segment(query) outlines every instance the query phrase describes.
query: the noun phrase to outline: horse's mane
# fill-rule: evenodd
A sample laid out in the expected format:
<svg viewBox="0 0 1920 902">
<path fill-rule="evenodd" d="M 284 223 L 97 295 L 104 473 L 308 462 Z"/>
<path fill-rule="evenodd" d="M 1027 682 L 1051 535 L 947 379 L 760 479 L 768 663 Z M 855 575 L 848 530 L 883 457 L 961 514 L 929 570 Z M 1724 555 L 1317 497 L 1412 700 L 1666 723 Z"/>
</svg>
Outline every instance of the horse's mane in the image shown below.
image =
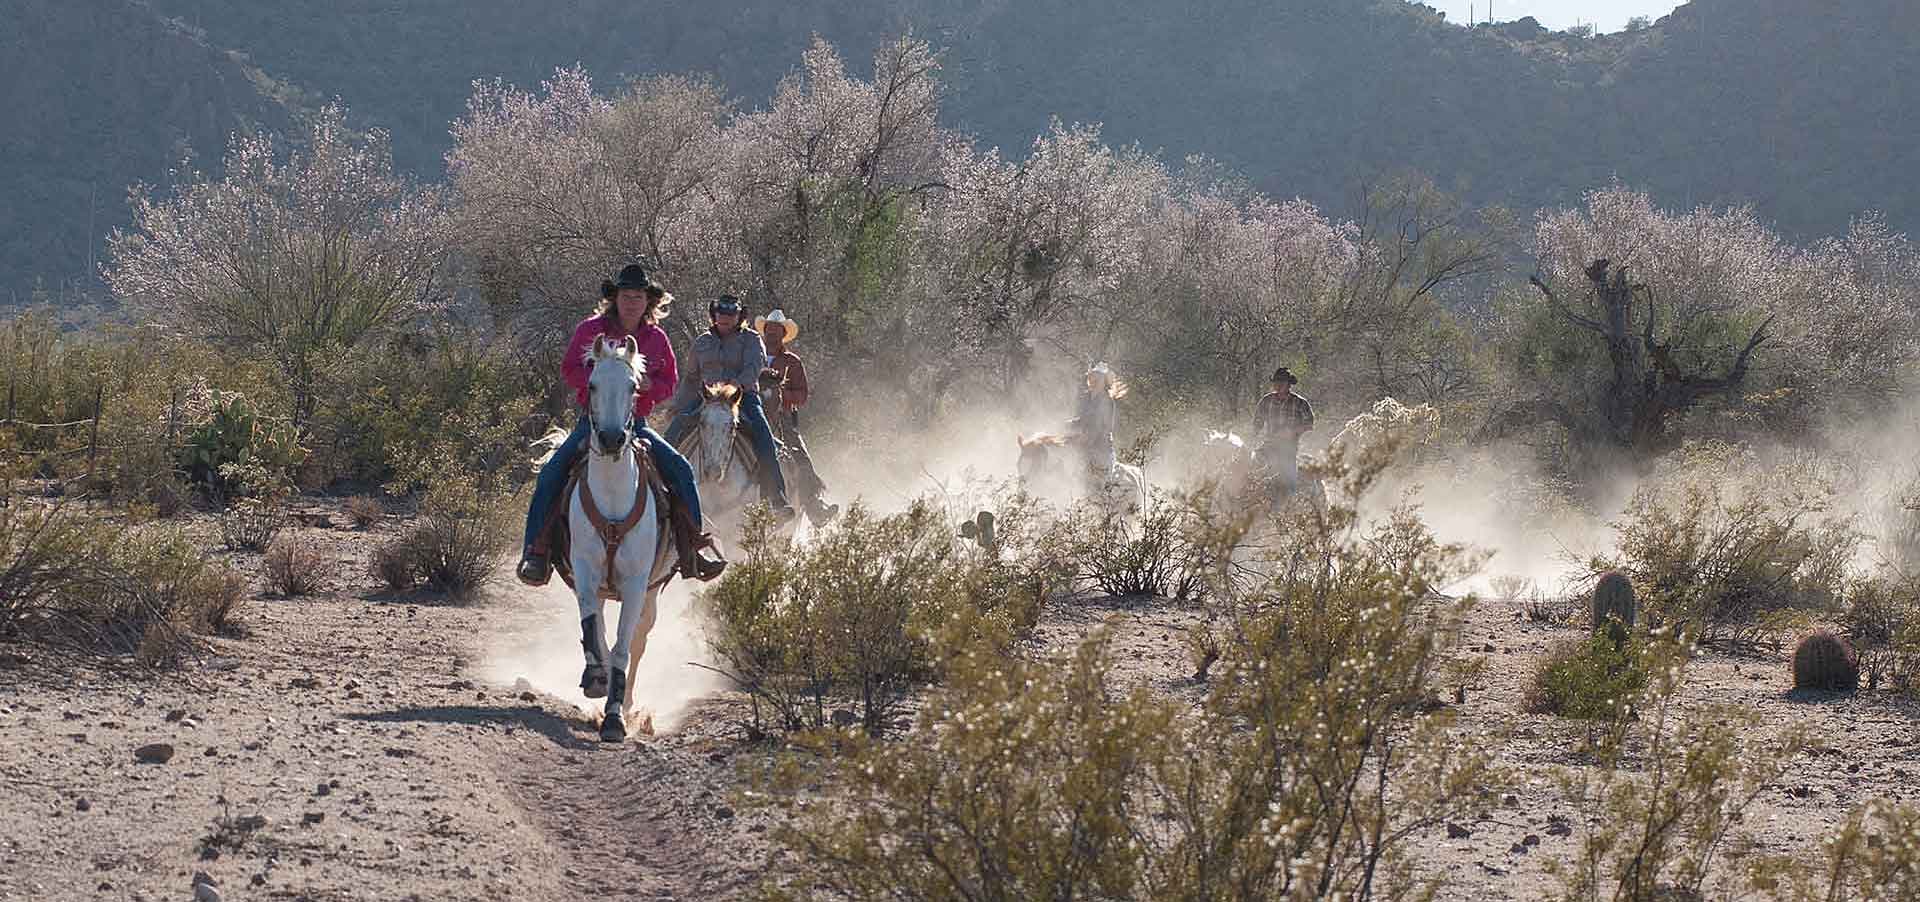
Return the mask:
<svg viewBox="0 0 1920 902">
<path fill-rule="evenodd" d="M 1030 436 L 1020 436 L 1016 439 L 1022 448 L 1026 448 L 1064 445 L 1068 443 L 1068 438 L 1063 435 L 1048 433 L 1037 433 Z"/>
<path fill-rule="evenodd" d="M 702 387 L 707 400 L 720 402 L 737 407 L 740 402 L 740 391 L 736 386 L 729 384 L 717 384 Z"/>
</svg>

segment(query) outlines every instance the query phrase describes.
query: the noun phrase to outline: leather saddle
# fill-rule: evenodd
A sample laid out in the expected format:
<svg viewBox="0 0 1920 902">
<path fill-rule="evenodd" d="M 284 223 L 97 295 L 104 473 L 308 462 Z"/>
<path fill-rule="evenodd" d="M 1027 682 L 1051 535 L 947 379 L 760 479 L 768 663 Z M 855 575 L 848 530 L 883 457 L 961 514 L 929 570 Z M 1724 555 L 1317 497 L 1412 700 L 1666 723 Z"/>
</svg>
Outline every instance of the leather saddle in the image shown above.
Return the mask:
<svg viewBox="0 0 1920 902">
<path fill-rule="evenodd" d="M 551 565 L 568 587 L 576 590 L 570 559 L 571 533 L 570 510 L 575 493 L 584 477 L 587 455 L 583 453 L 577 456 L 570 468 L 559 502 L 554 504 L 542 531 Z M 652 458 L 648 441 L 637 435 L 633 441 L 640 472 L 639 480 L 653 493 L 659 538 L 654 570 L 659 573 L 662 561 L 670 560 L 673 549 L 667 488 Z M 611 585 L 602 585 L 598 594 L 604 600 L 618 600 Z"/>
</svg>

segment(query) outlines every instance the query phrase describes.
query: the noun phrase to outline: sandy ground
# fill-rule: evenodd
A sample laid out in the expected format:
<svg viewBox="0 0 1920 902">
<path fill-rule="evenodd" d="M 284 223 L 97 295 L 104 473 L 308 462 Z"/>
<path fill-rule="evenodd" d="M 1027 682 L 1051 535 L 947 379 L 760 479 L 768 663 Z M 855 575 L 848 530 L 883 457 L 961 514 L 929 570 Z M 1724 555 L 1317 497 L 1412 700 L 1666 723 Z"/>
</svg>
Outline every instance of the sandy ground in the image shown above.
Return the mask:
<svg viewBox="0 0 1920 902">
<path fill-rule="evenodd" d="M 771 753 L 744 739 L 745 701 L 687 662 L 701 658 L 682 586 L 669 592 L 638 683 L 657 732 L 616 747 L 600 744 L 577 690 L 578 650 L 573 602 L 562 587 L 529 592 L 510 582 L 479 607 L 446 606 L 429 596 L 386 596 L 365 573 L 366 550 L 401 523 L 353 531 L 332 507 L 315 502 L 298 533 L 337 562 L 323 594 L 306 599 L 251 598 L 246 608 L 247 638 L 211 640 L 211 652 L 170 676 L 132 675 L 112 659 L 74 659 L 34 645 L 0 645 L 0 899 L 192 899 L 195 872 L 212 876 L 225 899 L 710 899 L 740 897 L 769 866 L 768 813 L 735 810 L 730 801 L 741 768 Z M 1571 853 L 1587 827 L 1548 779 L 1582 729 L 1578 725 L 1516 712 L 1533 657 L 1573 629 L 1521 621 L 1508 606 L 1490 602 L 1476 611 L 1465 638 L 1490 664 L 1459 709 L 1463 731 L 1513 731 L 1499 758 L 1521 785 L 1489 792 L 1460 839 L 1439 828 L 1413 840 L 1424 864 L 1451 879 L 1443 899 L 1538 899 L 1549 890 L 1544 861 Z M 1808 723 L 1832 750 L 1805 755 L 1756 805 L 1747 822 L 1767 852 L 1808 851 L 1851 807 L 1872 796 L 1920 797 L 1920 706 L 1880 692 L 1794 701 L 1784 661 L 1705 655 L 1689 669 L 1688 703 L 1737 702 L 1759 709 L 1770 727 Z M 1165 602 L 1099 600 L 1055 604 L 1033 645 L 1062 650 L 1102 622 L 1116 629 L 1123 677 L 1176 693 L 1197 694 L 1180 636 L 1198 612 Z M 159 742 L 173 747 L 165 763 L 140 763 L 135 750 Z M 1567 835 L 1546 829 L 1557 818 L 1572 825 Z"/>
</svg>

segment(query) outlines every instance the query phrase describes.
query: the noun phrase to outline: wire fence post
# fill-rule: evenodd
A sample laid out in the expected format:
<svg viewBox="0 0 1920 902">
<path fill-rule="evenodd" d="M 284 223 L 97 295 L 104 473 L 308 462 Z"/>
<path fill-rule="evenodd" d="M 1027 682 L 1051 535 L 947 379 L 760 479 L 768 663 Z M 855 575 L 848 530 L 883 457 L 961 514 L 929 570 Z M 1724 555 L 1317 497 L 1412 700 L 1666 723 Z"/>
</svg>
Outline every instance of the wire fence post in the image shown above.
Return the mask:
<svg viewBox="0 0 1920 902">
<path fill-rule="evenodd" d="M 89 431 L 88 458 L 88 468 L 87 472 L 89 482 L 93 481 L 97 446 L 98 425 L 100 421 L 104 396 L 104 385 L 96 386 L 96 394 L 95 405 Z"/>
<path fill-rule="evenodd" d="M 174 446 L 176 439 L 177 422 L 179 403 L 179 387 L 175 385 L 171 387 L 169 412 L 167 423 L 167 445 L 170 453 Z"/>
</svg>

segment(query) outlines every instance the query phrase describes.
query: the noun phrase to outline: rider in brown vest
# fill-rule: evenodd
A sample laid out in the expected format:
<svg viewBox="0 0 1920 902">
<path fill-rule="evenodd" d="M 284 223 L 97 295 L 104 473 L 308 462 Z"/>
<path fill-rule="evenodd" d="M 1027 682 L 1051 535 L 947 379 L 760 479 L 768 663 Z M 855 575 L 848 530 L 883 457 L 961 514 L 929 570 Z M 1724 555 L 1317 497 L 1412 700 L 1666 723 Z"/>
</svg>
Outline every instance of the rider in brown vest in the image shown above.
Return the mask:
<svg viewBox="0 0 1920 902">
<path fill-rule="evenodd" d="M 823 503 L 826 488 L 815 467 L 800 431 L 799 409 L 810 399 L 810 386 L 802 359 L 790 348 L 800 333 L 800 323 L 786 317 L 782 310 L 776 309 L 755 320 L 755 331 L 759 332 L 769 357 L 768 369 L 774 374 L 779 387 L 778 402 L 770 408 L 769 420 L 778 438 L 790 451 L 799 477 L 802 502 L 810 518 L 817 524 L 824 524 L 838 515 L 839 505 Z"/>
</svg>

